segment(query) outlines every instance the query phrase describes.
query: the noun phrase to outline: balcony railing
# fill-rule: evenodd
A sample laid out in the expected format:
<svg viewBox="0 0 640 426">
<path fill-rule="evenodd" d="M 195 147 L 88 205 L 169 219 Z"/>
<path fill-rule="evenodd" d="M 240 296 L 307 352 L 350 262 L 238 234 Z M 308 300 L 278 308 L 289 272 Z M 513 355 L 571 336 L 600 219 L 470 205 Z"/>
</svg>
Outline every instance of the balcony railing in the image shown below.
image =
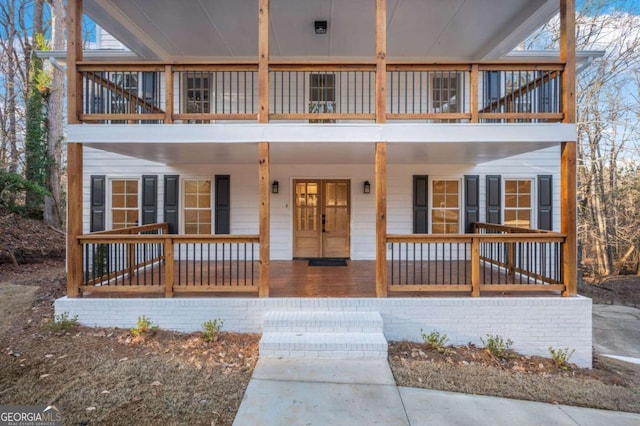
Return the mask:
<svg viewBox="0 0 640 426">
<path fill-rule="evenodd" d="M 258 65 L 253 63 L 179 64 L 149 63 L 116 64 L 83 62 L 76 67 L 83 80 L 81 121 L 97 123 L 210 123 L 222 120 L 258 121 L 259 90 Z M 488 123 L 537 122 L 557 122 L 563 119 L 560 102 L 563 65 L 557 62 L 537 63 L 494 63 L 442 64 L 417 64 L 391 63 L 387 64 L 385 98 L 387 120 L 410 120 L 422 122 Z M 268 73 L 269 121 L 295 120 L 316 123 L 331 123 L 339 121 L 373 121 L 376 116 L 376 68 L 370 63 L 334 64 L 271 64 Z"/>
</svg>

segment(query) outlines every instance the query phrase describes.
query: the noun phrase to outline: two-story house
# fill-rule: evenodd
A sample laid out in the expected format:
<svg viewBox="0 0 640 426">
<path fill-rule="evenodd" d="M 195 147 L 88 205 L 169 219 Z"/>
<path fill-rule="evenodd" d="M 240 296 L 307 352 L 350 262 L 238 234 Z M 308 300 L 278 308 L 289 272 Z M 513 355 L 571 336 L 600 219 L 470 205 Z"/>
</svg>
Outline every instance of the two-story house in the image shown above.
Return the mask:
<svg viewBox="0 0 640 426">
<path fill-rule="evenodd" d="M 421 329 L 445 331 L 454 343 L 478 342 L 487 333 L 511 338 L 520 351 L 545 355 L 549 346 L 576 348 L 575 362 L 591 365 L 591 301 L 576 295 L 576 140 L 574 94 L 576 66 L 574 0 L 284 0 L 216 1 L 68 0 L 68 76 L 68 296 L 57 301 L 56 311 L 77 314 L 85 324 L 130 326 L 143 313 L 169 329 L 196 330 L 205 319 L 222 318 L 228 330 L 260 332 L 264 313 L 275 310 L 380 311 L 386 337 L 419 339 Z M 514 47 L 559 11 L 561 27 L 560 52 L 514 52 Z M 84 12 L 100 26 L 99 50 L 83 58 L 81 18 Z M 127 52 L 110 51 L 108 33 L 128 48 Z"/>
</svg>

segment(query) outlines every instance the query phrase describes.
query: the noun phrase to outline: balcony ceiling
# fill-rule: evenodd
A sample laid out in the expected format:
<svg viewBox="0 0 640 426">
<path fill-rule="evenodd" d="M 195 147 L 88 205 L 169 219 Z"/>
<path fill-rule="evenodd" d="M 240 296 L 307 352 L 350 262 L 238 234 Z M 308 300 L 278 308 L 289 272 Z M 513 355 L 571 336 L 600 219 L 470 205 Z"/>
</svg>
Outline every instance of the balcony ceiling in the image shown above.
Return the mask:
<svg viewBox="0 0 640 426">
<path fill-rule="evenodd" d="M 84 0 L 84 12 L 141 57 L 148 60 L 182 61 L 221 59 L 253 59 L 257 56 L 258 24 L 258 0 Z M 440 58 L 470 60 L 496 59 L 506 54 L 535 29 L 549 20 L 558 10 L 559 0 L 387 0 L 387 52 L 389 58 Z M 375 0 L 271 0 L 270 53 L 272 57 L 297 59 L 336 58 L 374 58 L 374 34 Z M 328 32 L 324 35 L 315 35 L 313 27 L 314 20 L 328 20 Z"/>
</svg>

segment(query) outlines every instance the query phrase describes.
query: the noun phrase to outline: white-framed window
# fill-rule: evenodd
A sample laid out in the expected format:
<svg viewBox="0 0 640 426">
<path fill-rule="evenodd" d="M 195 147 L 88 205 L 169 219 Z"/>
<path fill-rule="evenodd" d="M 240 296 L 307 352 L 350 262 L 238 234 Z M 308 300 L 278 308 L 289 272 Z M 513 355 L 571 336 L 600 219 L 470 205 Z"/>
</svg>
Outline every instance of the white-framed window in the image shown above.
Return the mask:
<svg viewBox="0 0 640 426">
<path fill-rule="evenodd" d="M 309 113 L 336 113 L 336 75 L 332 73 L 313 73 L 309 75 Z M 327 119 L 329 120 L 310 120 L 309 123 L 335 123 L 335 120 Z"/>
<path fill-rule="evenodd" d="M 192 178 L 183 180 L 183 225 L 185 234 L 212 234 L 212 180 L 209 178 Z"/>
<path fill-rule="evenodd" d="M 139 179 L 135 178 L 115 178 L 110 180 L 110 207 L 111 229 L 117 229 L 135 226 L 139 225 L 140 217 L 140 188 Z"/>
<path fill-rule="evenodd" d="M 533 179 L 504 179 L 504 211 L 503 224 L 507 226 L 526 228 L 533 228 L 532 217 L 533 219 Z"/>
<path fill-rule="evenodd" d="M 461 214 L 460 204 L 461 192 L 461 183 L 460 179 L 454 179 L 436 178 L 431 180 L 431 232 L 435 234 L 459 234 L 461 228 L 460 224 Z"/>
<path fill-rule="evenodd" d="M 460 102 L 460 80 L 457 72 L 450 72 L 434 72 L 431 83 L 432 87 L 432 91 L 431 95 L 432 99 L 432 107 L 434 112 L 449 113 L 456 113 L 461 111 Z"/>
<path fill-rule="evenodd" d="M 184 78 L 184 111 L 187 113 L 208 113 L 211 111 L 210 102 L 210 90 L 211 74 L 208 72 L 187 72 Z"/>
</svg>

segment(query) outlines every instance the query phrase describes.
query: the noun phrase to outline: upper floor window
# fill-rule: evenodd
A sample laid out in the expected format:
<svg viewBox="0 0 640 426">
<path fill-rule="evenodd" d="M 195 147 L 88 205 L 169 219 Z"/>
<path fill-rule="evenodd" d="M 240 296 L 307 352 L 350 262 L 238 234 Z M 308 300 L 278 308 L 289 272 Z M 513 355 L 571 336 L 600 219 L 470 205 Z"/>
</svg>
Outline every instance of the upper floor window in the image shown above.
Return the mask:
<svg viewBox="0 0 640 426">
<path fill-rule="evenodd" d="M 432 233 L 437 234 L 455 234 L 459 233 L 460 225 L 460 182 L 457 180 L 447 180 L 441 179 L 432 181 Z"/>
<path fill-rule="evenodd" d="M 460 112 L 460 93 L 458 76 L 456 72 L 438 72 L 433 73 L 432 86 L 432 105 L 434 112 L 447 113 L 455 113 Z"/>
<path fill-rule="evenodd" d="M 126 228 L 139 225 L 139 183 L 138 179 L 113 179 L 111 182 L 111 209 L 112 229 Z"/>
<path fill-rule="evenodd" d="M 525 228 L 531 228 L 532 206 L 532 180 L 505 179 L 504 221 L 504 225 L 509 226 Z"/>
<path fill-rule="evenodd" d="M 336 99 L 335 74 L 329 73 L 313 73 L 309 75 L 309 113 L 336 113 Z M 332 123 L 336 120 L 309 120 L 313 123 Z"/>
<path fill-rule="evenodd" d="M 191 73 L 186 73 L 185 80 L 185 100 L 185 113 L 210 113 L 210 73 L 200 72 L 193 72 Z"/>
</svg>

